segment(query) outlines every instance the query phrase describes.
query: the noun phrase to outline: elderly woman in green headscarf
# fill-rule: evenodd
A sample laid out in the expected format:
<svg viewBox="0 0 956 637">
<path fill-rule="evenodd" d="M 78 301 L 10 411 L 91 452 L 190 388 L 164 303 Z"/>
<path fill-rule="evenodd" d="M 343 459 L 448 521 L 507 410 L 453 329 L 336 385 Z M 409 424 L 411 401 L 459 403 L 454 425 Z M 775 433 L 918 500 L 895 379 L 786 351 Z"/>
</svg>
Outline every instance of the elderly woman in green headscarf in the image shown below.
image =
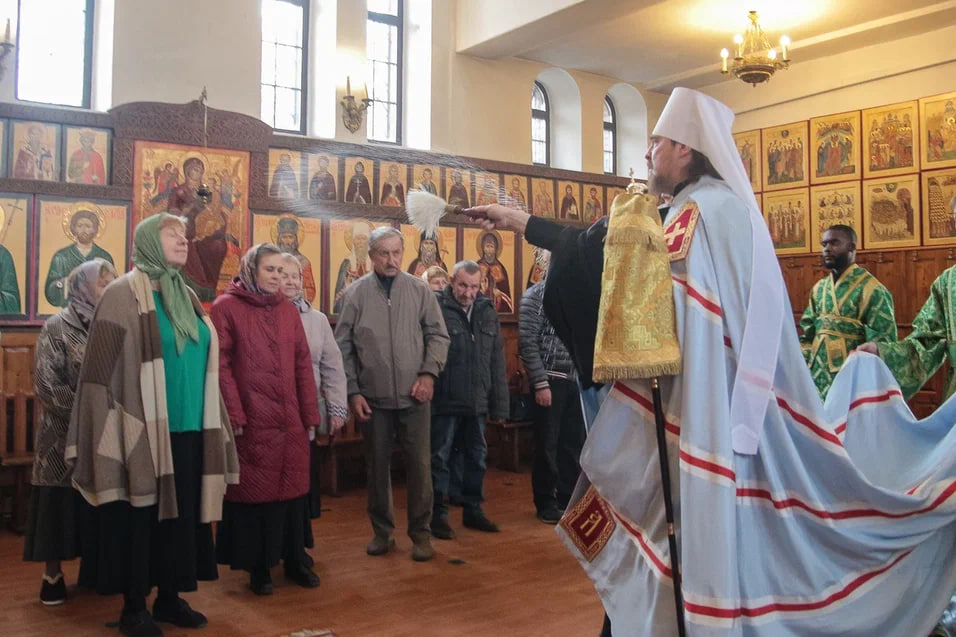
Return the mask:
<svg viewBox="0 0 956 637">
<path fill-rule="evenodd" d="M 205 625 L 207 619 L 178 595 L 197 589 L 197 581 L 218 578 L 210 523 L 220 519 L 225 485 L 238 483 L 238 466 L 233 433 L 219 392 L 218 335 L 194 293 L 187 288 L 181 272 L 189 251 L 182 219 L 163 212 L 141 222 L 134 231 L 133 270 L 114 281 L 104 292 L 91 326 L 67 442 L 66 459 L 74 461 L 73 485 L 95 509 L 89 531 L 83 535 L 80 583 L 104 594 L 124 594 L 120 630 L 130 636 L 162 635 L 156 621 L 193 628 Z M 147 611 L 145 599 L 154 585 L 159 588 L 152 615 Z"/>
</svg>

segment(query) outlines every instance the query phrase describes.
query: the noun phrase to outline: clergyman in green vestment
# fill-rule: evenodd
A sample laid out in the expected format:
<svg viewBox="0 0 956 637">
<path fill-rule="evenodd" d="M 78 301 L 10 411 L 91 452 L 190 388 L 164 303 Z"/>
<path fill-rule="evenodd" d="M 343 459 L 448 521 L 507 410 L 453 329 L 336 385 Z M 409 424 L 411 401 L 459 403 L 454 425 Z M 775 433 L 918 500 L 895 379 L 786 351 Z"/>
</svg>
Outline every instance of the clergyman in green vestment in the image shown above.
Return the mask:
<svg viewBox="0 0 956 637">
<path fill-rule="evenodd" d="M 73 213 L 70 222 L 70 230 L 75 242 L 69 246 L 59 249 L 52 257 L 45 285 L 45 295 L 48 302 L 57 307 L 63 307 L 67 305 L 66 285 L 68 276 L 76 266 L 95 258 L 102 258 L 115 266 L 112 256 L 105 250 L 93 242 L 100 233 L 100 219 L 94 211 L 80 209 Z"/>
<path fill-rule="evenodd" d="M 906 399 L 911 398 L 936 372 L 948 357 L 951 364 L 956 364 L 956 293 L 956 266 L 951 266 L 938 276 L 931 286 L 929 297 L 913 321 L 911 333 L 901 341 L 862 347 L 863 351 L 878 353 L 896 378 Z M 948 373 L 943 399 L 948 399 L 956 390 L 956 380 L 952 366 Z"/>
<path fill-rule="evenodd" d="M 0 314 L 17 314 L 21 313 L 21 308 L 19 287 L 16 275 L 16 271 L 12 256 L 8 249 L 4 246 L 0 246 Z"/>
<path fill-rule="evenodd" d="M 835 376 L 852 350 L 867 341 L 893 342 L 898 338 L 892 295 L 870 272 L 855 264 L 856 232 L 848 226 L 835 224 L 826 230 L 821 241 L 824 266 L 832 271 L 812 287 L 808 305 L 801 319 L 801 348 L 821 397 L 825 398 Z"/>
</svg>

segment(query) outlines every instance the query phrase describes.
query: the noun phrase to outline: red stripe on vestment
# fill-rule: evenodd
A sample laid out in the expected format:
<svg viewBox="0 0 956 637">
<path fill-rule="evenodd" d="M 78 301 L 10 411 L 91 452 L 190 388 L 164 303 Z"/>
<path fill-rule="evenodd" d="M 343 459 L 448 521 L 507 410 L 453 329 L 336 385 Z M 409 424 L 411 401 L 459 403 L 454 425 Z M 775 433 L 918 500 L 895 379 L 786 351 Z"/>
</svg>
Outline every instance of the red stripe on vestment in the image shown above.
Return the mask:
<svg viewBox="0 0 956 637">
<path fill-rule="evenodd" d="M 732 343 L 729 337 L 727 336 L 723 336 L 724 345 L 727 347 L 732 349 Z"/>
<path fill-rule="evenodd" d="M 692 455 L 682 449 L 679 455 L 680 459 L 691 465 L 705 470 L 712 473 L 728 478 L 732 481 L 736 480 L 735 472 L 729 468 L 713 462 Z"/>
<path fill-rule="evenodd" d="M 791 497 L 777 501 L 767 489 L 737 488 L 737 497 L 748 497 L 766 500 L 772 502 L 775 509 L 799 508 L 819 518 L 837 520 L 853 519 L 867 517 L 877 517 L 891 519 L 900 519 L 928 512 L 937 508 L 952 496 L 956 491 L 956 481 L 953 481 L 932 503 L 920 509 L 902 513 L 892 513 L 871 508 L 865 509 L 849 509 L 841 511 L 829 511 L 825 509 L 817 509 L 798 499 Z"/>
<path fill-rule="evenodd" d="M 808 428 L 819 437 L 838 446 L 842 447 L 842 442 L 835 434 L 824 429 L 802 414 L 799 413 L 792 408 L 786 400 L 781 397 L 777 396 L 776 399 L 779 406 L 788 413 L 794 420 Z"/>
<path fill-rule="evenodd" d="M 911 553 L 907 551 L 885 566 L 857 577 L 841 589 L 820 600 L 812 602 L 777 602 L 754 607 L 723 608 L 690 602 L 685 599 L 684 605 L 686 610 L 695 614 L 721 618 L 756 617 L 776 612 L 803 612 L 820 610 L 846 598 L 869 581 L 886 572 Z"/>
<path fill-rule="evenodd" d="M 720 305 L 708 299 L 701 293 L 691 286 L 689 282 L 673 275 L 672 280 L 684 286 L 687 290 L 688 295 L 695 299 L 697 301 L 706 309 L 718 316 L 722 318 L 722 310 Z"/>
<path fill-rule="evenodd" d="M 851 402 L 848 412 L 850 412 L 856 408 L 865 404 L 875 403 L 888 401 L 894 396 L 902 397 L 901 391 L 897 389 L 889 390 L 886 393 L 875 396 L 863 397 Z M 840 434 L 846 429 L 848 423 L 845 421 L 833 429 L 835 433 Z"/>
<path fill-rule="evenodd" d="M 654 412 L 653 402 L 635 391 L 621 382 L 616 382 L 614 388 L 638 404 L 653 416 Z M 666 430 L 675 435 L 680 436 L 680 426 L 665 420 L 665 426 Z"/>
<path fill-rule="evenodd" d="M 612 508 L 612 512 L 626 531 L 636 539 L 643 553 L 656 569 L 664 576 L 668 578 L 672 578 L 672 569 L 662 561 L 650 547 L 642 531 L 633 525 L 616 510 Z"/>
</svg>

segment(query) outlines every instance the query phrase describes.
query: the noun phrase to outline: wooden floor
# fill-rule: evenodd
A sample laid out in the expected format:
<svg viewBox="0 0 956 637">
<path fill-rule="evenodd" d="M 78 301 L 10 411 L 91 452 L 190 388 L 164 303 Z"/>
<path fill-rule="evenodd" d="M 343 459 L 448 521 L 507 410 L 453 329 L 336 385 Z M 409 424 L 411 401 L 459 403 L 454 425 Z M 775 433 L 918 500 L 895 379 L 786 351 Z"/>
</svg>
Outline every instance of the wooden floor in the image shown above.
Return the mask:
<svg viewBox="0 0 956 637">
<path fill-rule="evenodd" d="M 209 618 L 209 625 L 198 632 L 162 625 L 167 636 L 278 636 L 304 629 L 332 629 L 340 637 L 377 635 L 400 636 L 453 636 L 598 635 L 603 614 L 600 603 L 586 575 L 557 538 L 553 527 L 538 522 L 533 513 L 529 471 L 517 475 L 490 469 L 486 480 L 487 514 L 503 528 L 500 534 L 485 534 L 461 528 L 461 509 L 452 508 L 450 520 L 459 537 L 452 541 L 432 541 L 438 553 L 431 563 L 414 563 L 410 558 L 410 540 L 402 533 L 397 535 L 398 551 L 383 557 L 366 557 L 363 547 L 372 534 L 365 512 L 365 490 L 348 490 L 342 498 L 323 498 L 324 515 L 314 522 L 316 569 L 322 579 L 319 589 L 304 590 L 286 581 L 279 566 L 274 571 L 275 595 L 262 599 L 251 594 L 246 573 L 221 568 L 219 581 L 200 584 L 199 592 L 183 596 Z M 21 562 L 22 538 L 0 530 L 0 635 L 15 636 L 120 634 L 105 624 L 117 620 L 122 599 L 71 589 L 68 603 L 46 609 L 38 601 L 42 565 Z M 405 529 L 404 488 L 396 487 L 396 527 Z M 69 586 L 76 580 L 78 562 L 63 566 Z"/>
</svg>

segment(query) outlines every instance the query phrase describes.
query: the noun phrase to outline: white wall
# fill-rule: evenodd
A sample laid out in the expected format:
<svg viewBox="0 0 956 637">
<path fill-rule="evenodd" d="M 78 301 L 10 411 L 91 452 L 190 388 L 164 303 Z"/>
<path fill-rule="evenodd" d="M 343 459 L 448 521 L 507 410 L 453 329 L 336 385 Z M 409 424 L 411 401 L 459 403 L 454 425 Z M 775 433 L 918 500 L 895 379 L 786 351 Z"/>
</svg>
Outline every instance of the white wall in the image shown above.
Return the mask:
<svg viewBox="0 0 956 637">
<path fill-rule="evenodd" d="M 604 96 L 619 80 L 598 75 L 550 68 L 546 65 L 513 58 L 490 61 L 456 53 L 456 4 L 450 0 L 407 0 L 406 65 L 404 141 L 407 146 L 467 156 L 530 164 L 530 90 L 538 75 L 561 77 L 569 94 L 576 94 L 576 103 L 569 110 L 566 103 L 556 105 L 555 124 L 565 120 L 571 125 L 571 139 L 555 140 L 553 166 L 599 173 L 603 172 L 602 113 Z M 261 32 L 258 0 L 166 0 L 161 11 L 145 10 L 145 0 L 98 0 L 94 60 L 93 107 L 99 110 L 134 101 L 186 102 L 197 99 L 206 85 L 210 106 L 260 117 Z M 342 123 L 340 101 L 345 92 L 346 75 L 351 77 L 352 93 L 360 98 L 366 77 L 366 28 L 367 6 L 365 0 L 310 0 L 311 36 L 307 123 L 308 135 L 367 144 L 366 126 L 350 134 Z M 647 110 L 644 130 L 652 129 L 667 96 L 641 91 Z M 0 100 L 13 101 L 13 71 L 9 70 L 0 85 Z M 10 4 L 15 17 L 16 0 L 0 0 L 0 12 Z M 633 161 L 619 162 L 624 175 Z"/>
<path fill-rule="evenodd" d="M 166 0 L 158 7 L 136 0 L 122 0 L 115 5 L 112 101 L 114 105 L 139 101 L 187 102 L 198 98 L 203 88 L 207 86 L 209 106 L 258 117 L 260 113 L 261 26 L 258 0 Z"/>
</svg>

